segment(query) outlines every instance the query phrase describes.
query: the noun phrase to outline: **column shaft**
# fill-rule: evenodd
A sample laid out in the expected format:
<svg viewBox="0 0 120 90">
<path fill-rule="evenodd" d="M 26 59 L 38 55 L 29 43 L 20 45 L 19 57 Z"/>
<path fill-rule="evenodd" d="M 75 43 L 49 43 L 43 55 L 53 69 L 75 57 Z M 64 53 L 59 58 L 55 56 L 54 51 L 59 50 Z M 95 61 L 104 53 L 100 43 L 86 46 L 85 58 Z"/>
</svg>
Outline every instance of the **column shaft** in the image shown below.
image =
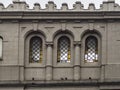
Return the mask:
<svg viewBox="0 0 120 90">
<path fill-rule="evenodd" d="M 46 80 L 52 80 L 52 45 L 47 45 L 47 56 L 46 69 Z"/>
<path fill-rule="evenodd" d="M 80 78 L 80 46 L 79 45 L 75 45 L 75 55 L 74 68 L 74 80 L 79 80 Z"/>
</svg>

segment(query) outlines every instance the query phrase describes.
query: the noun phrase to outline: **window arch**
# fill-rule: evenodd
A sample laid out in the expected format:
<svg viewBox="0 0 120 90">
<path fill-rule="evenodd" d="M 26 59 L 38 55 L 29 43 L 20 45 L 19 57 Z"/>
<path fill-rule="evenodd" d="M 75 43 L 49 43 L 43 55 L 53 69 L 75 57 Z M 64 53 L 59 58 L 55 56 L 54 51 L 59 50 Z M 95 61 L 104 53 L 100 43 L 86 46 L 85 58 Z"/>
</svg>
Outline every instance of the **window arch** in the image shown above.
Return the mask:
<svg viewBox="0 0 120 90">
<path fill-rule="evenodd" d="M 70 62 L 71 58 L 71 54 L 70 45 L 70 39 L 68 37 L 64 36 L 63 36 L 58 39 L 57 48 L 57 62 L 66 63 Z"/>
<path fill-rule="evenodd" d="M 84 56 L 85 62 L 97 62 L 98 60 L 98 41 L 96 37 L 94 36 L 88 36 L 85 41 L 85 52 Z"/>
<path fill-rule="evenodd" d="M 102 54 L 101 55 L 102 49 L 101 50 L 102 45 L 101 47 L 102 43 L 102 37 L 101 33 L 97 30 L 87 30 L 83 32 L 81 36 L 82 43 L 81 54 L 81 64 L 86 66 L 93 65 L 91 66 L 95 65 L 93 66 L 100 65 L 101 64 L 101 60 Z"/>
<path fill-rule="evenodd" d="M 43 54 L 42 43 L 42 39 L 40 37 L 36 36 L 35 36 L 31 38 L 30 41 L 29 54 L 29 62 L 32 63 L 42 63 Z"/>
</svg>

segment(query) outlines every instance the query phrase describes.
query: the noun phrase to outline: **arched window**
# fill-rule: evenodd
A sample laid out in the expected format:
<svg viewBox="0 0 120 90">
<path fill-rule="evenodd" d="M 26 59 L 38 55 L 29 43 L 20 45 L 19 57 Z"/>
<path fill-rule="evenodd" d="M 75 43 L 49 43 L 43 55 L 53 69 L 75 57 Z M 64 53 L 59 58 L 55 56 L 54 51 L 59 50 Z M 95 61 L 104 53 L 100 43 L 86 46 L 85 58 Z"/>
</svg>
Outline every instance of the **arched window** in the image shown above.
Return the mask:
<svg viewBox="0 0 120 90">
<path fill-rule="evenodd" d="M 68 37 L 64 36 L 62 36 L 62 37 L 58 39 L 57 50 L 58 48 L 57 53 L 57 62 L 65 63 L 70 62 L 71 57 L 70 48 L 70 39 Z"/>
<path fill-rule="evenodd" d="M 32 37 L 30 40 L 30 47 L 29 51 L 30 49 L 29 53 L 29 57 L 30 63 L 41 63 L 42 61 L 42 56 L 43 58 L 42 51 L 42 41 L 40 37 L 34 36 L 36 37 Z"/>
<path fill-rule="evenodd" d="M 97 62 L 98 60 L 98 41 L 96 37 L 92 36 L 88 36 L 85 41 L 85 52 L 84 59 L 85 57 L 85 62 Z"/>
<path fill-rule="evenodd" d="M 0 59 L 2 59 L 2 57 L 3 51 L 2 53 L 3 49 L 3 40 L 0 36 Z"/>
</svg>

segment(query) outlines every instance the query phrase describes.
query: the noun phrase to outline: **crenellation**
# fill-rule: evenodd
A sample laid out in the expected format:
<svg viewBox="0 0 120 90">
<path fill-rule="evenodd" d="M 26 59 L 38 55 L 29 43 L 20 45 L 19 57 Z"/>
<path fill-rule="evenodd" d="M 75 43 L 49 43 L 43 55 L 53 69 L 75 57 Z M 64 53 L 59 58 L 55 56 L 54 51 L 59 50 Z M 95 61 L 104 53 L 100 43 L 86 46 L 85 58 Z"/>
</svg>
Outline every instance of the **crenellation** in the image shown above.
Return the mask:
<svg viewBox="0 0 120 90">
<path fill-rule="evenodd" d="M 66 3 L 62 3 L 62 5 L 61 10 L 65 10 L 63 11 L 68 10 L 68 4 Z"/>
<path fill-rule="evenodd" d="M 13 3 L 7 6 L 9 7 L 5 8 L 4 7 L 4 6 L 1 2 L 0 5 L 0 11 L 4 10 L 5 11 L 27 11 L 25 10 L 31 11 L 29 10 L 38 11 L 40 10 L 45 11 L 60 11 L 58 12 L 63 11 L 67 11 L 65 10 L 70 11 L 120 11 L 120 5 L 115 3 L 115 0 L 102 1 L 104 2 L 101 4 L 99 9 L 97 9 L 96 10 L 95 5 L 94 3 L 90 3 L 88 7 L 88 9 L 85 9 L 83 4 L 79 1 L 76 1 L 74 5 L 73 3 L 73 8 L 69 9 L 68 4 L 66 3 L 62 3 L 61 9 L 57 9 L 57 8 L 56 4 L 52 1 L 48 1 L 48 5 L 47 3 L 45 9 L 42 9 L 41 5 L 40 7 L 40 3 L 35 3 L 33 7 L 33 9 L 29 9 L 29 5 L 24 1 L 17 0 L 13 0 Z"/>
<path fill-rule="evenodd" d="M 102 5 L 101 3 L 101 10 L 106 11 L 108 10 L 108 4 L 105 0 Z"/>
<path fill-rule="evenodd" d="M 120 11 L 120 6 L 117 4 L 116 4 L 114 0 L 107 0 L 109 1 L 104 1 L 102 5 L 101 3 L 101 8 L 100 9 L 104 11 Z"/>
<path fill-rule="evenodd" d="M 80 4 L 82 3 L 78 1 L 73 5 L 73 9 L 76 10 L 82 10 L 84 8 L 83 4 Z"/>
<path fill-rule="evenodd" d="M 19 11 L 23 11 L 29 9 L 29 8 L 28 4 L 24 1 L 14 0 L 12 5 L 11 3 L 6 9 L 7 10 Z"/>
<path fill-rule="evenodd" d="M 20 2 L 20 0 L 13 0 L 13 2 Z"/>
<path fill-rule="evenodd" d="M 28 10 L 29 9 L 29 5 L 24 1 L 20 1 L 22 2 L 18 3 L 18 9 L 24 11 L 24 10 Z"/>
<path fill-rule="evenodd" d="M 3 10 L 4 6 L 3 3 L 0 3 L 0 10 Z"/>
<path fill-rule="evenodd" d="M 113 0 L 108 0 L 108 11 L 113 11 L 115 8 L 115 1 Z"/>
<path fill-rule="evenodd" d="M 56 3 L 55 5 L 53 1 L 49 1 L 47 5 L 46 3 L 46 10 L 51 11 L 52 11 L 56 10 Z"/>
<path fill-rule="evenodd" d="M 120 6 L 118 4 L 114 4 L 116 5 L 113 7 L 115 7 L 115 11 L 120 11 Z"/>
<path fill-rule="evenodd" d="M 92 11 L 95 10 L 95 5 L 92 3 L 90 3 L 88 9 L 88 10 Z"/>
<path fill-rule="evenodd" d="M 41 8 L 39 3 L 35 3 L 33 9 L 36 10 L 40 10 Z"/>
<path fill-rule="evenodd" d="M 108 2 L 115 3 L 115 0 L 108 0 Z"/>
<path fill-rule="evenodd" d="M 6 8 L 5 9 L 6 11 L 10 11 L 14 10 L 14 8 L 13 4 L 11 4 Z"/>
</svg>

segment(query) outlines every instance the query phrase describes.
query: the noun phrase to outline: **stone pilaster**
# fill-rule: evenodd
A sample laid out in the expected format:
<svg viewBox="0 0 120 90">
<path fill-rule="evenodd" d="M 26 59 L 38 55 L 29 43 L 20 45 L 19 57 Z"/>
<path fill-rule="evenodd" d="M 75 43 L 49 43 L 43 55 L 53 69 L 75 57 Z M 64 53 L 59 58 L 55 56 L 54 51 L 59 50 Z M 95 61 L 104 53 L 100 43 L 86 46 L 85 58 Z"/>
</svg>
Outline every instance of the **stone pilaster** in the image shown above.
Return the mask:
<svg viewBox="0 0 120 90">
<path fill-rule="evenodd" d="M 52 80 L 52 75 L 53 77 L 52 73 L 52 71 L 53 73 L 52 66 L 53 61 L 52 63 L 53 59 L 52 61 L 53 57 L 53 43 L 49 42 L 45 44 L 47 45 L 47 56 L 46 69 L 46 80 Z"/>
<path fill-rule="evenodd" d="M 74 80 L 79 80 L 80 78 L 80 42 L 76 42 L 74 43 L 75 47 L 75 53 L 74 66 Z"/>
<path fill-rule="evenodd" d="M 105 65 L 102 65 L 101 68 L 101 72 L 100 72 L 101 74 L 100 78 L 101 76 L 101 82 L 104 82 L 105 76 Z"/>
</svg>

